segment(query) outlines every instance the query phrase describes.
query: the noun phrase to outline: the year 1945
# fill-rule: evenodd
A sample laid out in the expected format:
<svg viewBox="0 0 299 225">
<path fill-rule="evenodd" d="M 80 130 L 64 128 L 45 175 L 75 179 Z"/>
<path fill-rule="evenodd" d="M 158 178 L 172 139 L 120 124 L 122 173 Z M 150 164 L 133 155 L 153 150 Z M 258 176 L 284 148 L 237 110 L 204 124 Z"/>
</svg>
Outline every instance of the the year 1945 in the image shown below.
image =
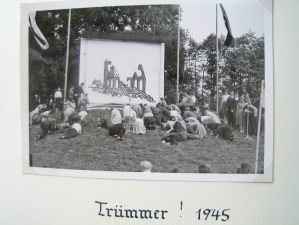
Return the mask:
<svg viewBox="0 0 299 225">
<path fill-rule="evenodd" d="M 227 211 L 231 209 L 226 209 L 222 210 L 222 215 L 219 214 L 219 210 L 213 209 L 204 209 L 203 212 L 201 208 L 195 213 L 198 213 L 198 220 L 200 220 L 202 215 L 201 214 L 205 215 L 205 220 L 207 220 L 209 216 L 211 217 L 215 217 L 216 220 L 218 220 L 218 217 L 222 217 L 222 219 L 221 220 L 225 222 L 226 221 L 229 219 L 229 215 L 225 213 Z"/>
</svg>

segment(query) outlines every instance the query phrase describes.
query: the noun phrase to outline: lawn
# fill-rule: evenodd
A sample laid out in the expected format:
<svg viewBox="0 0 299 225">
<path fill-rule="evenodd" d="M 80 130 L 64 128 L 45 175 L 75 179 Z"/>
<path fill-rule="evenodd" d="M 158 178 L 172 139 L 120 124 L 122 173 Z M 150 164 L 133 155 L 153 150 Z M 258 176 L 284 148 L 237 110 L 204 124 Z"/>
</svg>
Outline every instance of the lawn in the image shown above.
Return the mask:
<svg viewBox="0 0 299 225">
<path fill-rule="evenodd" d="M 153 165 L 152 172 L 165 173 L 170 173 L 173 169 L 177 168 L 180 173 L 198 173 L 198 165 L 207 163 L 211 166 L 214 173 L 234 174 L 240 166 L 242 162 L 247 162 L 251 167 L 251 173 L 254 173 L 256 148 L 256 136 L 253 140 L 243 139 L 247 136 L 237 131 L 234 132 L 235 142 L 228 141 L 221 138 L 217 139 L 213 136 L 208 135 L 202 139 L 198 139 L 181 142 L 177 145 L 166 145 L 161 143 L 161 138 L 167 135 L 165 131 L 158 127 L 154 130 L 147 130 L 146 135 L 137 135 L 133 133 L 126 133 L 123 138 L 123 141 L 118 141 L 114 138 L 110 137 L 107 130 L 97 126 L 97 119 L 103 115 L 107 114 L 107 110 L 101 109 L 96 109 L 88 112 L 92 117 L 94 122 L 82 128 L 82 134 L 74 138 L 68 139 L 59 139 L 63 133 L 51 134 L 40 140 L 36 140 L 36 135 L 42 133 L 42 131 L 39 125 L 34 125 L 30 128 L 29 137 L 29 144 L 33 167 L 58 168 L 77 170 L 140 172 L 140 162 L 144 160 L 150 161 Z M 264 139 L 260 138 L 258 173 L 263 173 L 264 167 Z M 55 115 L 58 123 L 62 121 Z"/>
</svg>

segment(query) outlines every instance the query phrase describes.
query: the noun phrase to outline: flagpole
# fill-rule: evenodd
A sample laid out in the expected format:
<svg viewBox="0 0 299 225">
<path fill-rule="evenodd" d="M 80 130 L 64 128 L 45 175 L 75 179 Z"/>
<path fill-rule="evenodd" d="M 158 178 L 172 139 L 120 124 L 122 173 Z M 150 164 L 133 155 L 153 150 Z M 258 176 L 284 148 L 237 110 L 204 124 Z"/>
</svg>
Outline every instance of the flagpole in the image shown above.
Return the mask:
<svg viewBox="0 0 299 225">
<path fill-rule="evenodd" d="M 64 91 L 64 102 L 66 101 L 66 97 L 67 85 L 68 67 L 69 55 L 69 49 L 70 33 L 70 29 L 71 13 L 71 9 L 69 9 L 68 24 L 68 30 L 67 45 L 66 59 L 65 72 L 65 76 Z"/>
<path fill-rule="evenodd" d="M 217 102 L 216 109 L 217 113 L 219 113 L 218 110 L 219 99 L 218 92 L 218 4 L 216 4 L 216 96 Z"/>
<path fill-rule="evenodd" d="M 178 7 L 178 39 L 177 54 L 177 103 L 179 103 L 179 58 L 180 42 L 180 5 L 178 5 L 179 9 Z"/>
<path fill-rule="evenodd" d="M 265 80 L 262 80 L 261 85 L 260 102 L 259 107 L 259 111 L 258 126 L 257 137 L 256 152 L 255 169 L 255 174 L 257 174 L 258 162 L 259 145 L 260 135 L 261 119 L 261 111 L 262 105 L 261 107 L 262 96 L 264 81 Z"/>
</svg>

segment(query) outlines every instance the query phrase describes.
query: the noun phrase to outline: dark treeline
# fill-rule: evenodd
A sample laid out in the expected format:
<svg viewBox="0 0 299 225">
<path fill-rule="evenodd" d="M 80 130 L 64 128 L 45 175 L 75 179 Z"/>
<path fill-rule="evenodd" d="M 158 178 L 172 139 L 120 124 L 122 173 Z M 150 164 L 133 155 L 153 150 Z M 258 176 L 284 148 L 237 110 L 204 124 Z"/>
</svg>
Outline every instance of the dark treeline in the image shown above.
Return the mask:
<svg viewBox="0 0 299 225">
<path fill-rule="evenodd" d="M 164 67 L 165 93 L 171 102 L 176 102 L 177 55 L 178 5 L 152 5 L 150 6 L 123 6 L 92 8 L 72 9 L 71 19 L 69 59 L 67 90 L 72 85 L 78 84 L 79 77 L 80 41 L 82 34 L 86 31 L 109 32 L 120 33 L 124 32 L 145 35 L 161 36 L 165 41 L 165 63 Z M 36 106 L 35 95 L 42 102 L 47 102 L 58 86 L 64 89 L 67 38 L 68 10 L 52 10 L 50 11 L 37 11 L 36 16 L 36 22 L 48 42 L 50 47 L 46 50 L 41 50 L 29 30 L 29 89 L 30 109 Z M 219 85 L 220 95 L 223 88 L 231 90 L 241 95 L 247 92 L 253 97 L 259 97 L 260 83 L 264 76 L 264 37 L 255 37 L 254 32 L 250 31 L 237 39 L 238 47 L 230 48 L 223 45 L 225 38 L 221 36 L 218 41 L 219 59 Z M 201 43 L 196 42 L 189 34 L 187 30 L 180 29 L 180 76 L 179 83 L 180 91 L 194 94 L 198 99 L 197 104 L 201 106 L 207 106 L 214 109 L 216 98 L 216 36 L 212 33 Z M 184 19 L 182 9 L 180 18 Z"/>
</svg>

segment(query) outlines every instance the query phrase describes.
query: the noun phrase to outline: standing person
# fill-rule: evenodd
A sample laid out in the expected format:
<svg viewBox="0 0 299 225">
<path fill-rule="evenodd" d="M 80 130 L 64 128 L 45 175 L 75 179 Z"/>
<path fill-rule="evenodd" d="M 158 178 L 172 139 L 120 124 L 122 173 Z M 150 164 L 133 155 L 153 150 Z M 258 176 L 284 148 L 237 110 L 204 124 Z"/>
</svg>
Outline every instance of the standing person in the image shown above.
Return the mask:
<svg viewBox="0 0 299 225">
<path fill-rule="evenodd" d="M 221 114 L 223 115 L 224 123 L 226 124 L 228 123 L 227 112 L 227 100 L 229 96 L 226 90 L 224 90 L 224 93 L 222 97 L 221 98 Z"/>
<path fill-rule="evenodd" d="M 55 106 L 55 113 L 59 112 L 61 108 L 62 104 L 62 93 L 60 89 L 60 87 L 58 87 L 57 90 L 54 95 L 55 103 L 56 103 Z"/>
<path fill-rule="evenodd" d="M 75 99 L 74 86 L 70 86 L 72 87 L 69 89 L 68 95 L 70 100 L 74 100 Z"/>
<path fill-rule="evenodd" d="M 244 131 L 245 129 L 245 118 L 243 113 L 244 109 L 244 108 L 246 105 L 245 101 L 244 100 L 244 96 L 242 96 L 241 95 L 240 100 L 237 105 L 236 122 L 237 126 L 238 124 L 240 128 L 240 132 L 242 133 L 246 132 Z"/>
<path fill-rule="evenodd" d="M 233 125 L 233 112 L 234 96 L 234 92 L 230 92 L 230 96 L 227 99 L 227 115 L 228 123 L 229 125 Z"/>
<path fill-rule="evenodd" d="M 252 135 L 256 135 L 256 120 L 258 109 L 251 104 L 251 100 L 249 97 L 247 100 L 247 103 L 244 108 L 245 120 L 245 126 L 249 136 Z M 248 123 L 248 128 L 247 126 Z"/>
<path fill-rule="evenodd" d="M 239 128 L 237 122 L 237 106 L 240 101 L 238 97 L 238 94 L 236 93 L 234 98 L 233 105 L 233 126 L 237 128 Z"/>
<path fill-rule="evenodd" d="M 74 89 L 75 99 L 76 108 L 78 108 L 79 103 L 82 97 L 82 94 L 85 94 L 83 90 L 84 84 L 85 83 L 81 83 L 80 86 L 78 86 Z"/>
<path fill-rule="evenodd" d="M 264 130 L 264 120 L 265 108 L 261 107 L 261 119 L 260 124 L 261 122 L 260 127 L 260 135 L 263 136 Z M 258 119 L 260 104 L 260 98 L 259 98 L 255 99 L 255 100 L 253 104 L 257 109 L 257 115 L 256 124 L 257 130 L 258 128 Z"/>
</svg>

